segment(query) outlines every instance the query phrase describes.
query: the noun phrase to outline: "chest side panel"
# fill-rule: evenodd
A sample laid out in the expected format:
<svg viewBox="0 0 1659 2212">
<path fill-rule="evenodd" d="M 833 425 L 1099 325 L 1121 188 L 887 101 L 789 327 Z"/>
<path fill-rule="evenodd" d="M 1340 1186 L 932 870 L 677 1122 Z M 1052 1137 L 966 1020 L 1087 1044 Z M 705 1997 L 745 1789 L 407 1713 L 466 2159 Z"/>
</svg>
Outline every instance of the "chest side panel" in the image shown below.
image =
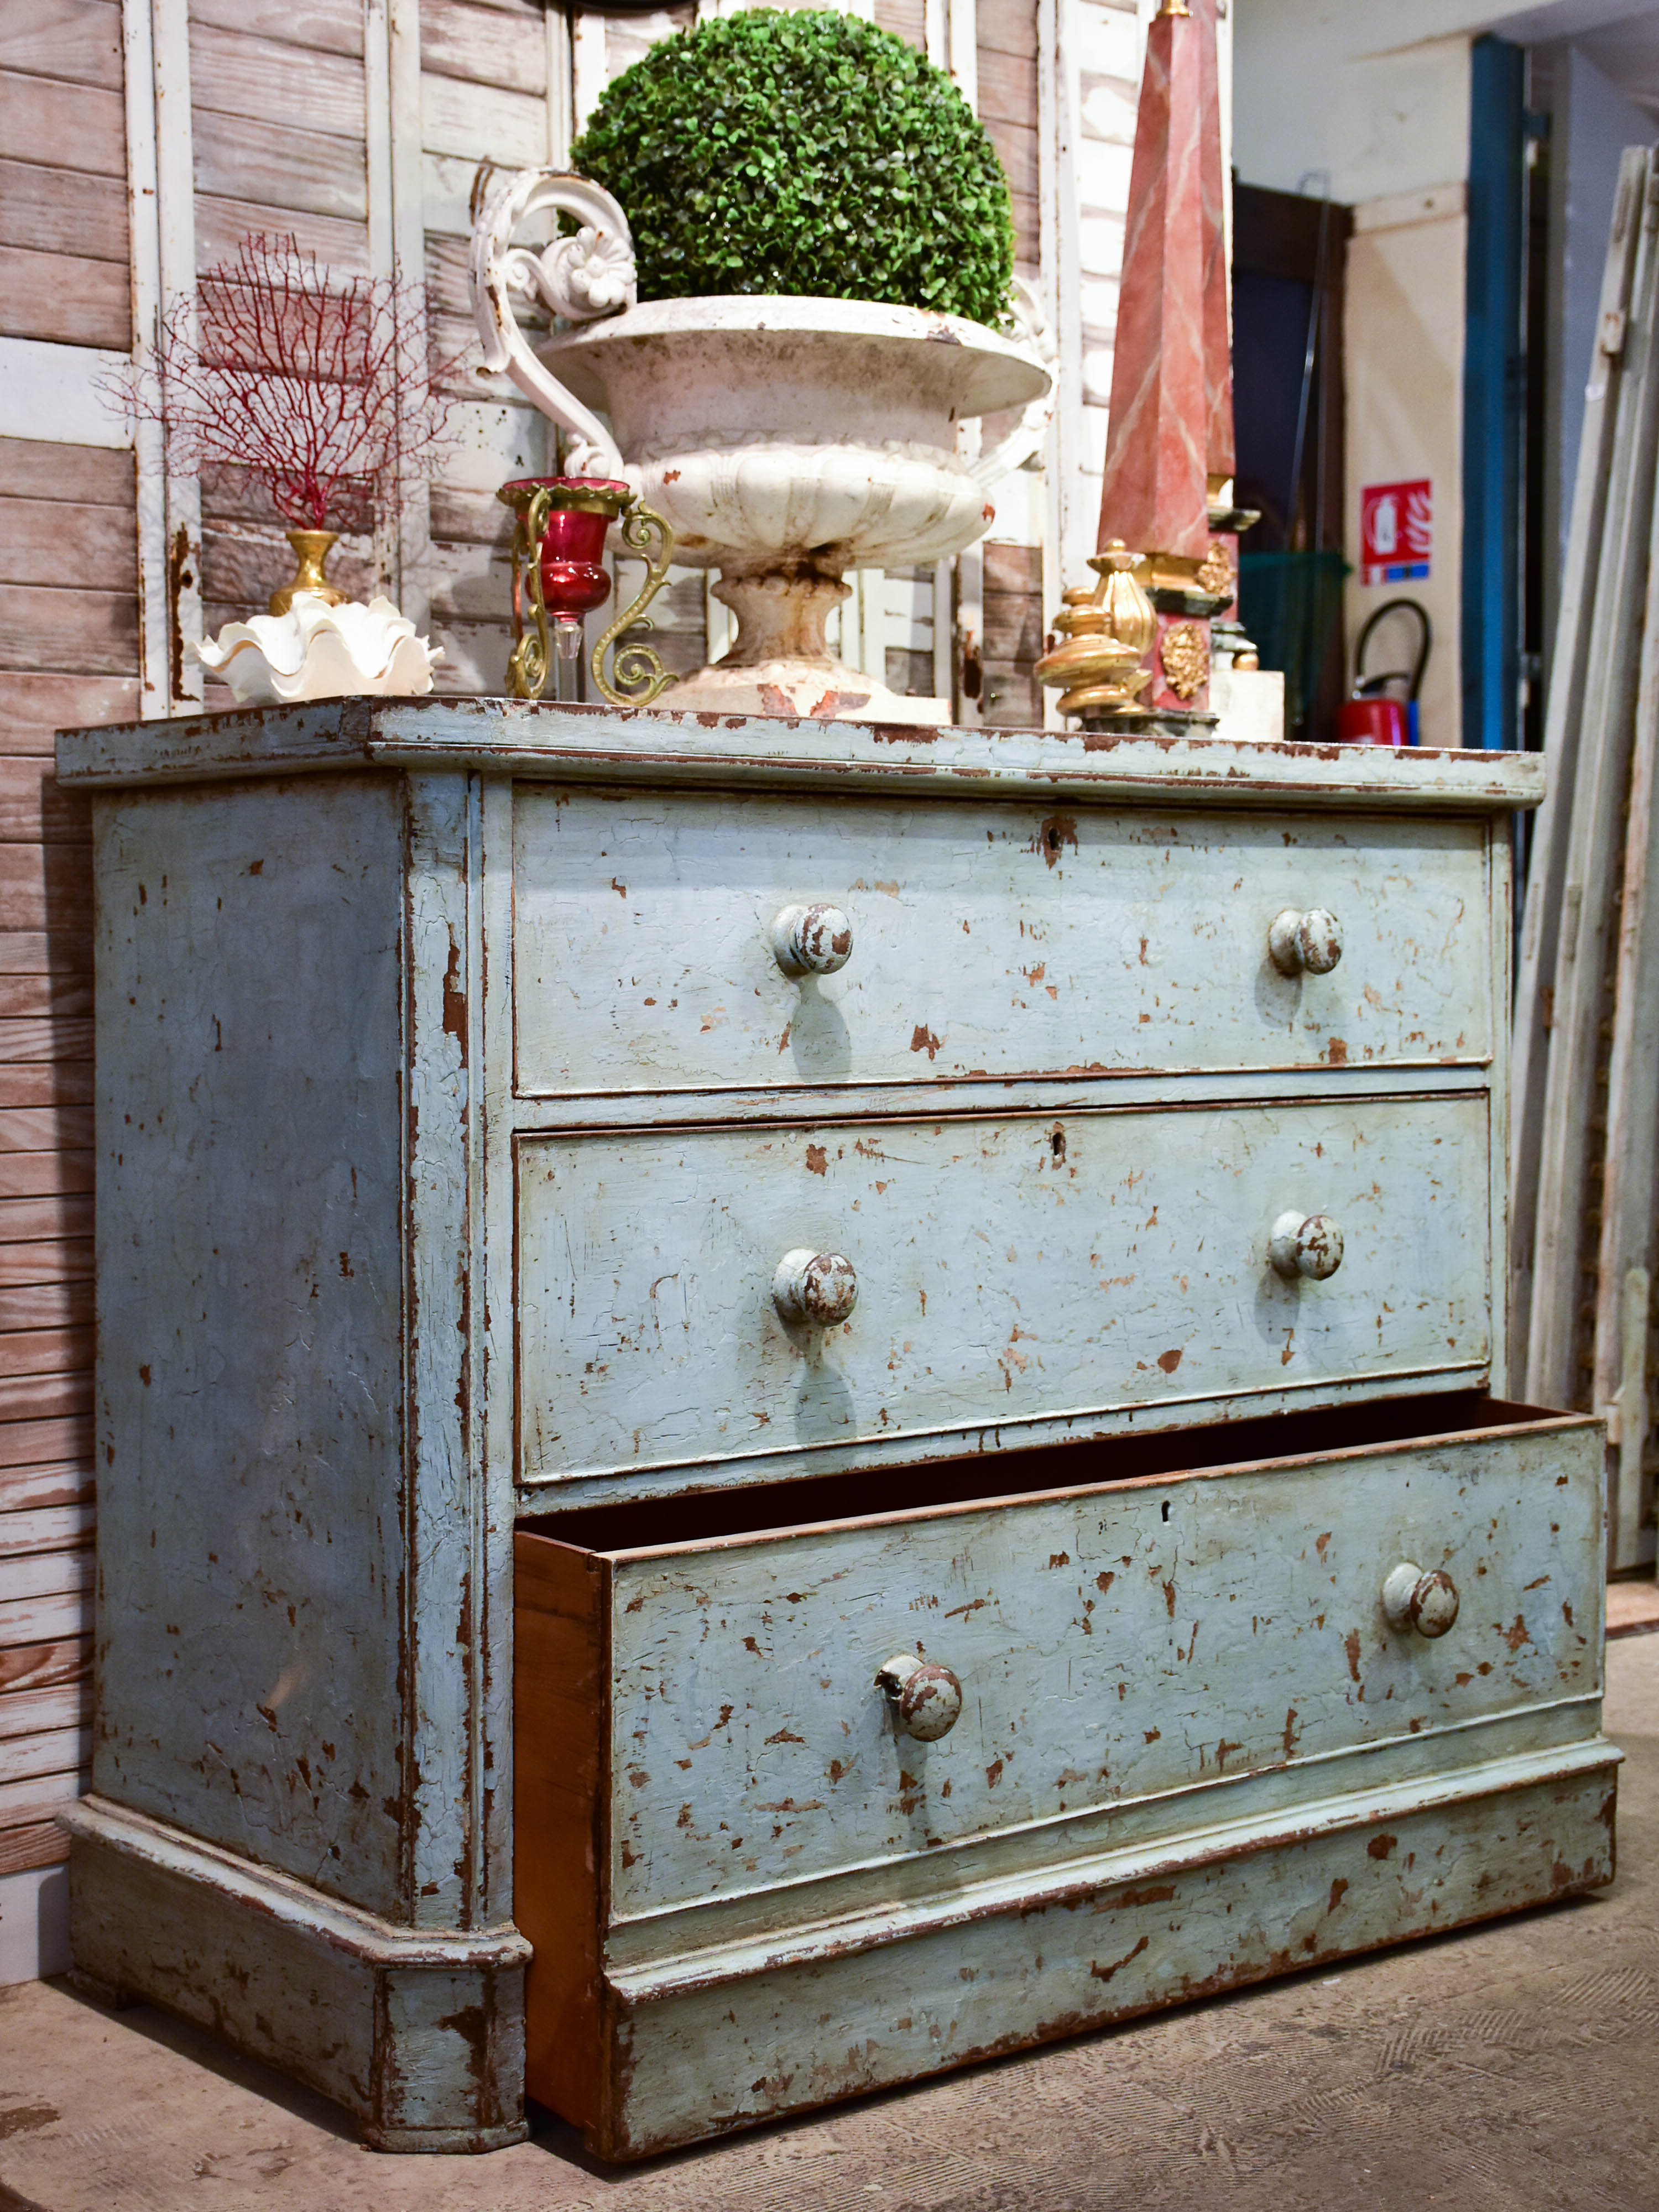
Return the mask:
<svg viewBox="0 0 1659 2212">
<path fill-rule="evenodd" d="M 401 1213 L 399 959 L 402 828 L 392 780 L 329 778 L 110 799 L 97 805 L 99 1708 L 94 1786 L 107 1795 L 381 1911 L 398 1898 Z"/>
<path fill-rule="evenodd" d="M 1229 1393 L 1480 1364 L 1490 1346 L 1486 1100 L 1464 1094 L 1443 1097 L 938 1121 L 523 1139 L 519 1154 L 520 1463 L 526 1480 L 786 1450 L 1113 1407 L 1157 1408 Z M 842 1253 L 857 1271 L 857 1309 L 839 1329 L 790 1326 L 773 1303 L 774 1270 L 795 1249 Z M 1285 1209 L 1334 1216 L 1346 1240 L 1340 1270 L 1327 1281 L 1284 1280 L 1268 1262 L 1270 1230 Z"/>
<path fill-rule="evenodd" d="M 1598 1691 L 1599 1443 L 1592 1432 L 1444 1440 L 1406 1450 L 868 1527 L 848 1527 L 618 1565 L 615 1597 L 612 1878 L 618 1915 L 934 1848 L 983 1833 Z M 909 1650 L 951 1668 L 963 1683 L 962 1717 L 931 1744 L 896 1735 L 873 1676 L 890 1654 Z M 1455 1626 L 1436 1641 L 1389 1627 L 1380 1595 L 1389 1569 L 1405 1559 L 1450 1573 L 1462 1596 Z M 1188 1816 L 1200 1825 L 1226 1815 L 1209 1802 Z M 1458 1739 L 1446 1763 L 1480 1755 Z"/>
<path fill-rule="evenodd" d="M 817 799 L 796 795 L 606 793 L 521 783 L 514 797 L 516 1085 L 523 1094 L 903 1081 L 1162 1068 L 1237 1068 L 1486 1060 L 1492 1051 L 1485 826 L 1480 823 Z M 780 909 L 798 902 L 830 902 L 852 921 L 853 951 L 838 972 L 793 978 L 778 965 L 769 931 Z M 1327 974 L 1282 975 L 1268 956 L 1268 926 L 1284 908 L 1329 910 L 1340 923 L 1341 962 Z"/>
</svg>

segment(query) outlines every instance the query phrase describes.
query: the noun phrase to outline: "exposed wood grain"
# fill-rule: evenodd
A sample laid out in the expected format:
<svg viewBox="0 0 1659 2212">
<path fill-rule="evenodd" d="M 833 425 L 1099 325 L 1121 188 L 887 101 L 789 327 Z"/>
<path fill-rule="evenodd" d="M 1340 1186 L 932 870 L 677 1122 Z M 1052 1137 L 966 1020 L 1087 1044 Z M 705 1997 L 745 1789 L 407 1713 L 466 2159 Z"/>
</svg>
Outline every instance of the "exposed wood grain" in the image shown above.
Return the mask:
<svg viewBox="0 0 1659 2212">
<path fill-rule="evenodd" d="M 1039 190 L 1039 153 L 1036 131 L 1014 122 L 988 118 L 985 126 L 1003 166 L 1016 205 L 1022 201 L 1036 202 Z"/>
<path fill-rule="evenodd" d="M 120 94 L 124 82 L 120 0 L 0 0 L 0 68 Z"/>
<path fill-rule="evenodd" d="M 0 436 L 0 497 L 81 507 L 106 507 L 131 515 L 136 507 L 134 463 L 131 451 Z"/>
<path fill-rule="evenodd" d="M 114 505 L 82 505 L 60 499 L 0 497 L 0 582 L 137 592 L 137 541 L 132 512 Z"/>
<path fill-rule="evenodd" d="M 66 1373 L 92 1369 L 94 1350 L 94 1334 L 88 1329 L 43 1328 L 14 1331 L 0 1328 L 0 1375 Z"/>
<path fill-rule="evenodd" d="M 90 1060 L 92 1054 L 92 1029 L 90 1020 L 22 1018 L 0 1022 L 0 1061 L 43 1062 L 55 1060 Z"/>
<path fill-rule="evenodd" d="M 46 976 L 0 975 L 0 1018 L 32 1018 L 62 1015 L 89 1018 L 93 1009 L 90 976 L 67 973 Z"/>
<path fill-rule="evenodd" d="M 82 1150 L 90 1146 L 93 1138 L 93 1121 L 90 1108 L 63 1105 L 36 1108 L 13 1108 L 0 1111 L 0 1152 L 33 1153 Z M 18 1324 L 0 1318 L 0 1328 Z"/>
<path fill-rule="evenodd" d="M 511 512 L 492 494 L 470 491 L 437 483 L 431 489 L 431 534 L 434 540 L 509 549 L 514 525 Z"/>
<path fill-rule="evenodd" d="M 546 107 L 542 99 L 493 87 L 465 83 L 447 76 L 423 76 L 422 84 L 422 135 L 425 149 L 433 154 L 480 160 L 487 155 L 502 167 L 528 166 L 546 161 L 548 137 Z"/>
<path fill-rule="evenodd" d="M 468 0 L 422 0 L 420 25 L 422 70 L 476 84 L 492 85 L 523 94 L 545 95 L 547 69 L 547 40 L 544 19 L 526 7 L 511 9 L 468 4 Z"/>
<path fill-rule="evenodd" d="M 93 1710 L 90 1676 L 84 1674 L 63 1684 L 0 1692 L 0 1741 L 40 1734 L 46 1730 L 88 1726 Z"/>
<path fill-rule="evenodd" d="M 360 140 L 303 129 L 290 122 L 198 108 L 193 116 L 192 149 L 197 190 L 230 201 L 252 200 L 291 211 L 362 222 L 368 215 L 368 191 L 364 149 Z"/>
<path fill-rule="evenodd" d="M 922 52 L 926 52 L 925 0 L 876 0 L 874 20 L 879 27 L 891 31 Z"/>
<path fill-rule="evenodd" d="M 0 1510 L 0 1559 L 36 1558 L 70 1551 L 88 1549 L 92 1544 L 94 1517 L 90 1505 L 84 1501 L 69 1504 Z"/>
<path fill-rule="evenodd" d="M 38 160 L 44 148 L 73 157 L 71 166 L 79 170 L 125 180 L 125 105 L 121 93 L 63 83 L 0 68 L 0 156 L 26 162 Z"/>
<path fill-rule="evenodd" d="M 126 193 L 117 179 L 10 160 L 0 161 L 0 243 L 57 254 L 126 264 L 130 252 Z"/>
<path fill-rule="evenodd" d="M 332 4 L 327 0 L 191 0 L 189 13 L 191 22 L 325 52 L 362 58 L 364 45 L 362 14 L 359 9 Z"/>
<path fill-rule="evenodd" d="M 535 1949 L 526 1986 L 526 2090 L 579 2124 L 594 2125 L 600 2112 L 602 2045 L 599 1956 L 606 1850 L 605 1733 L 606 1696 L 604 1615 L 605 1562 L 535 1534 L 515 1536 L 514 1795 L 515 1917 Z"/>
<path fill-rule="evenodd" d="M 1523 1388 L 1528 1369 L 1545 1101 L 1552 1048 L 1553 1002 L 1571 842 L 1574 789 L 1584 708 L 1596 661 L 1594 617 L 1615 451 L 1620 438 L 1621 396 L 1626 367 L 1623 345 L 1610 351 L 1598 342 L 1586 397 L 1562 572 L 1545 720 L 1545 748 L 1551 779 L 1532 838 L 1523 925 L 1516 963 L 1510 1154 L 1510 1307 L 1514 1387 Z M 1626 327 L 1648 187 L 1649 154 L 1632 146 L 1621 158 L 1596 319 L 1597 333 Z"/>
<path fill-rule="evenodd" d="M 37 757 L 8 757 L 0 754 L 0 842 L 86 843 L 90 840 L 90 812 L 78 802 L 81 795 L 58 787 L 52 763 Z"/>
<path fill-rule="evenodd" d="M 54 1642 L 40 1642 L 0 1650 L 0 1692 L 10 1697 L 73 1687 L 90 1680 L 92 1650 L 90 1640 L 70 1638 Z"/>
<path fill-rule="evenodd" d="M 58 1865 L 69 1857 L 70 1836 L 52 1818 L 19 1821 L 14 1814 L 13 1823 L 0 1830 L 0 1875 L 23 1872 Z"/>
<path fill-rule="evenodd" d="M 1030 56 L 1010 54 L 981 46 L 978 76 L 978 112 L 982 120 L 1019 126 L 1035 135 L 1038 126 L 1038 85 L 1035 51 Z"/>
<path fill-rule="evenodd" d="M 125 267 L 111 262 L 33 252 L 15 246 L 0 246 L 0 332 L 11 336 L 124 350 L 131 343 L 130 285 Z"/>
<path fill-rule="evenodd" d="M 63 1062 L 27 1066 L 0 1066 L 0 1109 L 15 1107 L 48 1107 L 59 1104 L 86 1105 L 93 1097 L 90 1063 Z M 0 1282 L 8 1279 L 0 1267 Z"/>
<path fill-rule="evenodd" d="M 1036 0 L 976 0 L 976 40 L 981 57 L 991 52 L 1036 60 L 1038 48 Z"/>
<path fill-rule="evenodd" d="M 0 584 L 0 666 L 18 670 L 46 670 L 93 673 L 130 673 L 137 664 L 137 610 L 133 595 L 121 592 Z"/>
<path fill-rule="evenodd" d="M 362 63 L 348 55 L 307 51 L 215 25 L 193 21 L 189 37 L 192 108 L 292 124 L 305 130 L 362 141 L 365 132 L 364 76 Z"/>
<path fill-rule="evenodd" d="M 91 925 L 90 856 L 86 846 L 65 844 L 0 844 L 0 930 L 62 933 L 70 942 L 82 943 Z"/>
<path fill-rule="evenodd" d="M 90 1505 L 95 1498 L 96 1486 L 94 1472 L 90 1463 L 59 1460 L 6 1468 L 0 1475 L 0 1510 L 21 1511 L 79 1504 Z M 7 1679 L 0 1663 L 0 1683 Z"/>
<path fill-rule="evenodd" d="M 89 1761 L 91 1743 L 89 1728 L 71 1726 L 38 1733 L 9 1735 L 0 1729 L 0 1790 L 83 1770 Z"/>
<path fill-rule="evenodd" d="M 140 688 L 134 674 L 76 675 L 69 673 L 0 671 L 0 750 L 10 754 L 52 757 L 57 732 L 61 727 L 92 726 L 137 719 Z M 0 929 L 26 926 L 0 920 Z"/>
<path fill-rule="evenodd" d="M 9 1374 L 0 1365 L 0 1425 L 33 1422 L 90 1415 L 93 1406 L 93 1380 L 90 1370 L 61 1374 Z M 0 1552 L 4 1548 L 4 1522 L 9 1516 L 0 1515 Z"/>
<path fill-rule="evenodd" d="M 94 1154 L 88 1150 L 59 1152 L 0 1152 L 0 1199 L 67 1193 L 87 1194 L 94 1188 Z"/>
<path fill-rule="evenodd" d="M 72 1768 L 61 1773 L 39 1777 L 24 1781 L 0 1784 L 0 1825 L 9 1826 L 33 1821 L 40 1811 L 54 1805 L 66 1804 L 84 1792 L 88 1785 L 85 1772 Z"/>
<path fill-rule="evenodd" d="M 0 1466 L 24 1468 L 68 1460 L 89 1461 L 94 1443 L 93 1421 L 89 1413 L 83 1417 L 64 1416 L 20 1420 L 0 1424 Z M 8 1596 L 3 1573 L 0 1573 L 0 1601 Z M 64 1589 L 81 1588 L 79 1583 L 65 1582 L 57 1585 Z"/>
<path fill-rule="evenodd" d="M 13 1602 L 90 1590 L 94 1579 L 94 1561 L 89 1547 L 80 1546 L 71 1549 L 57 1549 L 11 1555 L 0 1554 L 0 1602 Z M 0 1426 L 0 1451 L 9 1431 Z"/>
<path fill-rule="evenodd" d="M 91 1280 L 94 1271 L 94 1252 L 91 1237 L 54 1243 L 32 1240 L 0 1244 L 0 1295 L 27 1291 L 41 1285 L 46 1295 L 64 1285 Z M 49 1459 L 67 1455 L 55 1448 L 36 1456 Z"/>
<path fill-rule="evenodd" d="M 198 266 L 204 269 L 234 256 L 243 237 L 252 233 L 295 237 L 301 249 L 348 273 L 369 273 L 367 229 L 362 224 L 272 204 L 198 193 L 195 201 Z"/>
</svg>

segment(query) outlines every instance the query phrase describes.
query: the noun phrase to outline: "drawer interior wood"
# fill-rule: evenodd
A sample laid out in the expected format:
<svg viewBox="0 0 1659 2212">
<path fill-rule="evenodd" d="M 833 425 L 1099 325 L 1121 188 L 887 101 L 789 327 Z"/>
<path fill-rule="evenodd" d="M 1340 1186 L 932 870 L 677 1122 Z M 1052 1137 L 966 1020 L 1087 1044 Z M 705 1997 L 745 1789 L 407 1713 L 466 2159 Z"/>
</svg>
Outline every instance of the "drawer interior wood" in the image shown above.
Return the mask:
<svg viewBox="0 0 1659 2212">
<path fill-rule="evenodd" d="M 1486 1060 L 1492 1049 L 1486 825 L 1467 821 L 1389 821 L 949 802 L 908 804 L 850 798 L 803 805 L 797 795 L 595 791 L 520 784 L 514 799 L 514 1055 L 520 1095 L 924 1082 L 1176 1068 L 1231 1069 Z M 852 923 L 851 956 L 836 973 L 791 976 L 775 957 L 770 927 L 780 910 L 794 903 L 832 902 Z M 1334 912 L 1341 929 L 1340 963 L 1325 974 L 1282 975 L 1267 955 L 1268 925 L 1285 908 Z"/>
</svg>

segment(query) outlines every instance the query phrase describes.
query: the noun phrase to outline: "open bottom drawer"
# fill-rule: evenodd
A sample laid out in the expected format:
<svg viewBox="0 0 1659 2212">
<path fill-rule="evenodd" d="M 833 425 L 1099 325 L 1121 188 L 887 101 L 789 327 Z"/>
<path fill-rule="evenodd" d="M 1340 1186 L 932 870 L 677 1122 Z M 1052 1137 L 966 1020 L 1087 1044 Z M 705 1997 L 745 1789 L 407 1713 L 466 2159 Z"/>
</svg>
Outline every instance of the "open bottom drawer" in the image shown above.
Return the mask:
<svg viewBox="0 0 1659 2212">
<path fill-rule="evenodd" d="M 1601 1427 L 1474 1397 L 1436 1398 L 1146 1439 L 954 1461 L 905 1472 L 582 1511 L 524 1525 L 516 1543 L 516 1917 L 535 1948 L 528 1993 L 528 2092 L 583 2127 L 601 2156 L 627 2158 L 1293 1967 L 1596 1885 L 1611 1876 L 1613 1751 L 1601 1737 Z"/>
</svg>

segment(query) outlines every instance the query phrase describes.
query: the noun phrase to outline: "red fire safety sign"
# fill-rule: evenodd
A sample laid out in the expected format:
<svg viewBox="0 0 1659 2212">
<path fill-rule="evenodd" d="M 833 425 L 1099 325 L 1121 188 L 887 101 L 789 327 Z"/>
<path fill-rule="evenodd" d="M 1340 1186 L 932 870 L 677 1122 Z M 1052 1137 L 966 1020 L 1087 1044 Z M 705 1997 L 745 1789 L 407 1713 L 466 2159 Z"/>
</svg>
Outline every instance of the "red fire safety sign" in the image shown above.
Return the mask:
<svg viewBox="0 0 1659 2212">
<path fill-rule="evenodd" d="M 1367 486 L 1362 491 L 1362 582 L 1366 585 L 1385 585 L 1425 580 L 1430 576 L 1432 546 L 1432 506 L 1430 480 Z"/>
</svg>

